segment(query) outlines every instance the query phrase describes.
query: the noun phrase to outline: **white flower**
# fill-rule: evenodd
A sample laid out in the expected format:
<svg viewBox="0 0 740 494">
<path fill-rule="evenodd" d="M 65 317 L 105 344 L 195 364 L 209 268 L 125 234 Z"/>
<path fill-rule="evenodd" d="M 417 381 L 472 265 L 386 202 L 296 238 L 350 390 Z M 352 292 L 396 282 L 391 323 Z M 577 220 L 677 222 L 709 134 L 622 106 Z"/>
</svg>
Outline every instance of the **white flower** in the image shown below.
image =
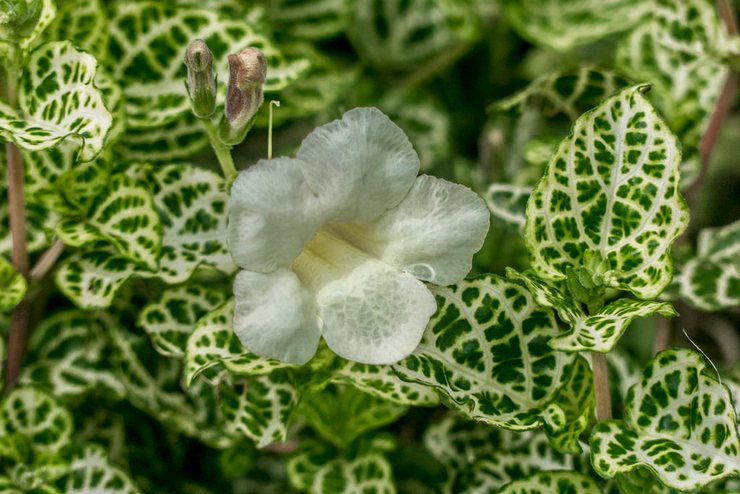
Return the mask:
<svg viewBox="0 0 740 494">
<path fill-rule="evenodd" d="M 231 190 L 229 244 L 235 263 L 241 268 L 234 285 L 235 301 L 234 330 L 247 349 L 261 356 L 299 364 L 307 362 L 315 354 L 321 335 L 336 354 L 353 361 L 375 364 L 393 363 L 409 355 L 418 346 L 427 323 L 437 308 L 435 299 L 422 281 L 445 285 L 459 281 L 469 272 L 473 255 L 482 245 L 489 226 L 489 213 L 482 199 L 468 188 L 429 176 L 418 176 L 419 158 L 402 130 L 376 108 L 360 108 L 349 111 L 340 119 L 315 129 L 303 142 L 296 157 L 263 160 L 239 175 Z"/>
</svg>

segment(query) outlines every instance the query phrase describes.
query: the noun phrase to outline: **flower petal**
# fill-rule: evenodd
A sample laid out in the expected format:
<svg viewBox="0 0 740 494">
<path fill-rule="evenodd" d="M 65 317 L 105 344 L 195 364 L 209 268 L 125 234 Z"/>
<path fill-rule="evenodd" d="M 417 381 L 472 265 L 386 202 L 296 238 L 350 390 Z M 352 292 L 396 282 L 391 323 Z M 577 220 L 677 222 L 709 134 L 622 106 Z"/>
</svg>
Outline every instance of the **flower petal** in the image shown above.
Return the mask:
<svg viewBox="0 0 740 494">
<path fill-rule="evenodd" d="M 287 363 L 304 364 L 315 354 L 320 337 L 315 307 L 311 300 L 311 294 L 302 287 L 299 280 L 294 273 L 287 269 L 280 269 L 272 273 L 266 274 L 242 270 L 236 276 L 234 287 L 235 302 L 234 321 L 234 330 L 242 344 L 250 351 L 260 356 L 276 359 Z"/>
<path fill-rule="evenodd" d="M 420 165 L 418 156 L 403 131 L 377 108 L 357 108 L 347 112 L 341 119 L 319 127 L 309 134 L 301 145 L 297 157 L 305 163 L 304 170 L 310 188 L 318 193 L 321 199 L 326 204 L 331 219 L 337 221 L 370 221 L 375 219 L 384 211 L 397 205 L 404 197 L 413 183 Z"/>
<path fill-rule="evenodd" d="M 408 194 L 399 205 L 383 214 L 376 222 L 365 225 L 352 224 L 332 225 L 332 231 L 357 247 L 373 254 L 383 261 L 407 272 L 422 280 L 442 285 L 454 284 L 464 278 L 471 268 L 473 256 L 482 246 L 489 227 L 490 213 L 482 198 L 466 187 L 434 177 L 424 175 L 418 177 Z"/>
<path fill-rule="evenodd" d="M 319 318 L 322 324 L 322 333 L 328 345 L 336 354 L 353 361 L 371 364 L 388 364 L 396 362 L 410 354 L 419 343 L 429 320 L 436 310 L 435 299 L 423 283 L 412 276 L 373 258 L 338 238 L 333 237 L 322 229 L 293 264 L 293 268 L 307 288 L 314 293 Z"/>
<path fill-rule="evenodd" d="M 261 160 L 255 165 L 239 174 L 232 187 L 229 213 L 228 244 L 235 263 L 244 269 L 266 273 L 288 266 L 314 234 L 324 220 L 316 198 L 304 179 L 301 162 L 290 158 L 278 158 L 270 160 Z"/>
</svg>

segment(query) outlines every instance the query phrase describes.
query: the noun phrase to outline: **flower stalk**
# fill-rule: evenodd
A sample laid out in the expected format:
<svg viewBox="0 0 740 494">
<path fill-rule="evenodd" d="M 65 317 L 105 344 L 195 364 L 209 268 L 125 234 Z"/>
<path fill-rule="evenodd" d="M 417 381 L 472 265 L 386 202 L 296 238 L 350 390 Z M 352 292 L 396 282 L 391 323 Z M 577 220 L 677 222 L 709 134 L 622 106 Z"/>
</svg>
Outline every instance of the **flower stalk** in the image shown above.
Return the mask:
<svg viewBox="0 0 740 494">
<path fill-rule="evenodd" d="M 18 148 L 9 141 L 6 146 L 8 197 L 9 211 L 9 224 L 12 240 L 12 261 L 16 271 L 27 279 L 29 278 L 29 257 L 27 245 L 25 200 L 24 195 L 24 178 L 22 156 Z M 28 301 L 24 300 L 12 310 L 8 343 L 8 357 L 6 367 L 5 393 L 10 392 L 17 382 L 20 372 L 22 358 L 26 347 L 30 310 Z M 16 105 L 16 90 L 19 62 L 16 50 L 11 48 L 7 66 L 5 71 L 6 83 L 4 95 L 12 107 Z"/>
</svg>

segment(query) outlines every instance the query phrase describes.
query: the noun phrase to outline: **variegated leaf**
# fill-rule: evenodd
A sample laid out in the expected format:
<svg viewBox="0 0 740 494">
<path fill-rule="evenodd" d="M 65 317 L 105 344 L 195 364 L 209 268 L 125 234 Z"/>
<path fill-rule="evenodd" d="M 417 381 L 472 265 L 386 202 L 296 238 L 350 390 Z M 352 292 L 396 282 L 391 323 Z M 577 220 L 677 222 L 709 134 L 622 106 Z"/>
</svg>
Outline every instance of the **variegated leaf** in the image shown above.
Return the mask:
<svg viewBox="0 0 740 494">
<path fill-rule="evenodd" d="M 504 0 L 504 10 L 509 20 L 517 30 L 523 36 L 537 43 L 563 51 L 629 29 L 640 21 L 650 11 L 651 3 L 643 0 Z"/>
<path fill-rule="evenodd" d="M 74 457 L 70 465 L 70 471 L 62 483 L 64 493 L 69 494 L 140 494 L 141 492 L 128 475 L 118 468 L 109 463 L 102 448 L 98 446 L 87 446 Z"/>
<path fill-rule="evenodd" d="M 91 392 L 97 390 L 115 399 L 123 397 L 125 393 L 124 387 L 110 367 L 111 350 L 107 339 L 105 327 L 97 317 L 89 313 L 77 310 L 69 310 L 56 313 L 46 319 L 35 329 L 29 344 L 32 360 L 23 368 L 21 383 L 37 383 L 49 389 L 55 396 L 63 398 L 79 397 Z"/>
<path fill-rule="evenodd" d="M 485 195 L 485 199 L 493 217 L 503 223 L 514 228 L 519 231 L 523 231 L 526 218 L 526 203 L 532 191 L 532 187 L 511 185 L 506 183 L 493 183 L 489 187 Z"/>
<path fill-rule="evenodd" d="M 552 406 L 547 409 L 553 413 L 545 413 L 544 430 L 553 448 L 563 453 L 580 455 L 583 449 L 580 442 L 580 436 L 588 427 L 594 407 L 593 374 L 587 361 L 581 357 L 576 360 L 568 382 L 561 390 Z"/>
<path fill-rule="evenodd" d="M 439 404 L 439 396 L 433 388 L 421 384 L 403 381 L 396 374 L 390 365 L 375 365 L 353 362 L 337 357 L 330 368 L 331 381 L 335 383 L 349 384 L 364 392 L 382 399 L 403 405 L 424 406 L 433 406 Z"/>
<path fill-rule="evenodd" d="M 270 373 L 274 370 L 291 366 L 278 361 L 260 357 L 249 352 L 243 347 L 234 333 L 232 321 L 234 308 L 233 299 L 198 320 L 195 331 L 188 337 L 185 359 L 185 380 L 189 385 L 199 375 L 205 371 L 211 376 L 220 372 L 224 369 L 235 375 L 258 375 Z"/>
<path fill-rule="evenodd" d="M 730 41 L 724 30 L 724 26 L 717 13 L 714 2 L 710 0 L 657 0 L 651 3 L 651 17 L 624 39 L 617 53 L 617 64 L 634 78 L 655 84 L 658 106 L 666 116 L 667 121 L 679 137 L 683 147 L 682 186 L 687 185 L 695 179 L 699 166 L 699 145 L 720 94 L 723 83 L 730 70 L 721 61 L 730 50 Z"/>
<path fill-rule="evenodd" d="M 313 494 L 321 494 L 329 492 L 339 494 L 365 493 L 370 494 L 396 494 L 391 466 L 384 453 L 394 447 L 386 438 L 376 438 L 371 441 L 343 454 L 326 445 L 310 440 L 301 443 L 301 448 L 287 461 L 287 473 L 292 486 L 301 491 Z"/>
<path fill-rule="evenodd" d="M 580 469 L 580 460 L 570 455 L 563 455 L 552 448 L 544 434 L 540 432 L 529 431 L 516 433 L 466 419 L 456 414 L 450 414 L 427 429 L 423 443 L 436 459 L 447 467 L 450 478 L 445 492 L 485 493 L 496 492 L 507 483 L 539 471 L 574 469 Z"/>
<path fill-rule="evenodd" d="M 548 471 L 546 472 L 539 472 L 506 484 L 499 492 L 499 494 L 548 494 L 552 493 L 585 494 L 602 494 L 602 491 L 593 479 L 581 473 L 566 471 Z"/>
<path fill-rule="evenodd" d="M 213 12 L 188 8 L 178 8 L 162 2 L 117 2 L 110 23 L 110 39 L 108 50 L 116 60 L 113 75 L 123 84 L 129 125 L 136 128 L 147 128 L 160 126 L 190 113 L 190 103 L 183 86 L 186 70 L 181 57 L 190 41 L 198 38 L 206 41 L 214 55 L 214 66 L 223 90 L 228 79 L 226 56 L 248 47 L 260 48 L 267 56 L 269 69 L 264 91 L 273 91 L 281 89 L 300 77 L 308 67 L 307 61 L 287 62 L 265 36 L 243 21 L 229 19 Z"/>
<path fill-rule="evenodd" d="M 220 394 L 221 406 L 228 428 L 234 433 L 244 434 L 255 442 L 259 449 L 275 442 L 282 442 L 286 440 L 291 418 L 300 398 L 291 373 L 285 370 L 277 370 L 270 373 L 252 377 L 241 384 L 237 384 L 236 389 L 222 388 Z"/>
<path fill-rule="evenodd" d="M 117 174 L 111 177 L 107 187 L 98 194 L 84 218 L 64 218 L 55 229 L 56 234 L 68 245 L 77 247 L 100 241 L 112 244 L 120 256 L 153 271 L 157 269 L 162 245 L 162 225 L 151 194 L 146 186 L 123 174 Z"/>
<path fill-rule="evenodd" d="M 688 211 L 679 191 L 679 151 L 676 139 L 642 94 L 644 87 L 636 86 L 623 90 L 577 120 L 571 135 L 562 142 L 548 165 L 545 175 L 533 192 L 528 203 L 525 238 L 533 267 L 545 279 L 563 279 L 568 268 L 580 268 L 588 251 L 608 261 L 612 276 L 605 281 L 609 286 L 629 291 L 641 298 L 654 298 L 666 287 L 672 276 L 670 246 L 673 240 L 685 230 L 688 222 Z"/>
<path fill-rule="evenodd" d="M 593 351 L 603 353 L 607 353 L 611 351 L 634 319 L 658 314 L 667 318 L 674 317 L 678 315 L 673 306 L 669 303 L 621 298 L 611 303 L 595 314 L 580 319 L 572 326 L 570 331 L 551 340 L 549 345 L 553 348 L 564 351 Z"/>
<path fill-rule="evenodd" d="M 438 309 L 428 326 L 421 343 L 408 358 L 393 366 L 398 375 L 405 380 L 431 386 L 447 397 L 450 405 L 475 419 L 517 430 L 536 428 L 543 422 L 542 413 L 551 403 L 568 377 L 568 370 L 576 356 L 551 350 L 548 345 L 549 340 L 557 335 L 559 330 L 552 311 L 536 304 L 531 295 L 520 286 L 497 277 L 489 275 L 448 287 L 435 287 L 431 289 L 437 299 Z"/>
<path fill-rule="evenodd" d="M 19 273 L 15 269 L 12 264 L 0 255 L 0 310 L 4 310 L 11 309 L 17 305 L 25 296 L 27 285 L 25 278 Z"/>
<path fill-rule="evenodd" d="M 21 81 L 18 96 L 20 114 L 0 100 L 0 136 L 13 141 L 20 147 L 27 150 L 39 150 L 53 146 L 68 137 L 76 138 L 80 147 L 79 158 L 84 161 L 92 160 L 101 150 L 112 123 L 112 118 L 104 103 L 101 93 L 94 85 L 97 63 L 95 58 L 74 48 L 70 42 L 46 43 L 32 53 Z"/>
<path fill-rule="evenodd" d="M 23 49 L 27 49 L 33 46 L 41 34 L 53 20 L 56 14 L 56 5 L 54 0 L 21 0 L 17 2 L 4 2 L 0 7 L 0 19 L 2 23 L 0 27 L 0 44 L 16 44 Z"/>
<path fill-rule="evenodd" d="M 586 65 L 580 67 L 575 71 L 565 71 L 548 74 L 539 77 L 533 81 L 525 88 L 512 96 L 496 102 L 492 109 L 503 111 L 522 113 L 527 107 L 535 105 L 539 106 L 544 114 L 550 117 L 558 113 L 564 113 L 571 121 L 575 121 L 581 114 L 597 105 L 607 98 L 628 85 L 627 80 L 616 72 Z"/>
<path fill-rule="evenodd" d="M 339 34 L 346 30 L 350 22 L 352 3 L 345 0 L 315 0 L 308 3 L 294 0 L 277 0 L 270 4 L 269 14 L 269 21 L 277 25 L 276 30 L 288 34 L 293 37 L 310 40 L 328 38 Z"/>
<path fill-rule="evenodd" d="M 116 155 L 133 162 L 161 163 L 168 164 L 191 158 L 208 147 L 208 139 L 201 123 L 192 113 L 187 113 L 173 120 L 154 128 L 144 128 L 140 129 L 127 127 L 123 136 L 116 144 L 115 150 Z"/>
<path fill-rule="evenodd" d="M 194 331 L 198 320 L 226 301 L 226 293 L 218 283 L 209 282 L 201 283 L 191 281 L 185 284 L 169 288 L 163 291 L 158 298 L 145 306 L 139 314 L 138 323 L 148 334 L 155 349 L 164 356 L 180 357 L 184 356 L 188 338 Z"/>
<path fill-rule="evenodd" d="M 348 34 L 358 52 L 372 63 L 384 69 L 395 68 L 408 68 L 455 44 L 455 38 L 448 25 L 445 11 L 433 0 L 381 0 L 368 2 L 356 2 L 353 22 Z"/>
<path fill-rule="evenodd" d="M 686 349 L 669 349 L 660 353 L 646 366 L 639 381 L 630 389 L 625 404 L 625 420 L 609 420 L 598 423 L 592 432 L 590 440 L 593 467 L 602 477 L 611 478 L 639 467 L 647 467 L 668 487 L 681 490 L 693 490 L 719 479 L 740 474 L 740 445 L 735 414 L 728 389 L 704 371 L 705 365 L 700 354 Z"/>
<path fill-rule="evenodd" d="M 92 54 L 99 60 L 105 61 L 109 33 L 107 25 L 108 21 L 104 8 L 100 0 L 57 0 L 58 8 L 55 19 L 44 33 L 44 37 L 47 41 L 62 40 L 70 40 L 75 46 Z"/>
<path fill-rule="evenodd" d="M 27 439 L 34 452 L 38 454 L 45 454 L 56 453 L 70 444 L 73 430 L 73 420 L 71 414 L 64 408 L 49 394 L 33 387 L 18 387 L 5 397 L 0 409 L 0 429 L 5 437 L 16 435 Z"/>
<path fill-rule="evenodd" d="M 196 382 L 187 392 L 180 387 L 181 365 L 176 359 L 165 359 L 152 350 L 151 345 L 145 337 L 132 334 L 116 326 L 117 322 L 109 322 L 108 330 L 112 338 L 115 367 L 118 377 L 126 389 L 128 401 L 135 407 L 150 415 L 167 426 L 190 437 L 194 437 L 214 447 L 222 448 L 231 445 L 235 439 L 225 427 L 216 399 L 214 388 L 201 382 Z"/>
<path fill-rule="evenodd" d="M 304 394 L 298 413 L 322 438 L 340 448 L 347 447 L 353 443 L 356 439 L 367 432 L 393 423 L 407 411 L 407 407 L 371 395 L 358 390 L 350 386 L 330 385 L 315 393 Z"/>
<path fill-rule="evenodd" d="M 213 268 L 226 273 L 234 272 L 235 267 L 226 246 L 226 229 L 228 196 L 224 190 L 223 179 L 213 172 L 185 164 L 172 164 L 152 168 L 141 165 L 130 167 L 129 172 L 139 183 L 146 184 L 151 191 L 163 225 L 163 235 L 159 269 L 154 272 L 147 271 L 122 258 L 111 249 L 97 244 L 88 250 L 76 253 L 62 263 L 56 274 L 57 284 L 64 293 L 79 306 L 85 308 L 109 307 L 117 290 L 132 276 L 148 278 L 157 277 L 169 284 L 184 283 L 199 266 Z"/>
<path fill-rule="evenodd" d="M 680 297 L 694 306 L 707 311 L 716 311 L 740 306 L 740 220 L 723 227 L 702 230 L 699 235 L 696 254 L 679 268 L 668 291 L 671 295 Z"/>
</svg>

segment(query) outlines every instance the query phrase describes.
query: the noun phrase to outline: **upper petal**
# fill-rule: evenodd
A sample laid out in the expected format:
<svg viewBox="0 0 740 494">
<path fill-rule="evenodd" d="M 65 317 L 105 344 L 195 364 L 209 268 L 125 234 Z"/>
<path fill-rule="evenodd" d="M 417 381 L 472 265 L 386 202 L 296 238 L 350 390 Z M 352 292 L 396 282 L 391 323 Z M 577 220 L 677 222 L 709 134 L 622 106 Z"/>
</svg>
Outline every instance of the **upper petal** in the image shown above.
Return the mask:
<svg viewBox="0 0 740 494">
<path fill-rule="evenodd" d="M 297 160 L 289 158 L 278 158 L 270 160 L 261 160 L 255 165 L 239 174 L 232 187 L 229 213 L 228 240 L 229 248 L 236 264 L 244 269 L 266 273 L 289 265 L 322 224 L 323 217 L 316 197 L 306 182 L 302 170 L 303 165 Z"/>
<path fill-rule="evenodd" d="M 280 269 L 272 273 L 266 274 L 242 270 L 237 274 L 234 286 L 235 304 L 233 324 L 235 333 L 246 348 L 257 355 L 295 364 L 304 364 L 315 354 L 320 337 L 320 332 L 316 318 L 316 310 L 311 298 L 311 294 L 303 288 L 295 274 L 287 269 Z"/>
<path fill-rule="evenodd" d="M 489 227 L 490 213 L 482 198 L 466 187 L 434 177 L 424 175 L 418 177 L 408 194 L 399 205 L 383 214 L 376 222 L 365 225 L 350 224 L 332 225 L 332 230 L 360 248 L 374 254 L 380 259 L 409 273 L 422 280 L 442 285 L 454 284 L 464 278 L 471 268 L 473 255 L 482 247 Z"/>
<path fill-rule="evenodd" d="M 404 197 L 413 183 L 419 169 L 419 158 L 403 131 L 386 116 L 376 108 L 357 108 L 346 112 L 342 118 L 317 128 L 305 138 L 296 156 L 304 162 L 304 172 L 310 187 L 319 194 L 331 218 L 336 221 L 372 221 L 384 211 L 397 205 Z"/>
<path fill-rule="evenodd" d="M 323 335 L 328 345 L 336 354 L 353 361 L 372 364 L 388 364 L 396 362 L 409 355 L 418 345 L 429 320 L 436 310 L 436 300 L 423 283 L 412 276 L 371 257 L 322 230 L 311 242 L 293 264 L 293 268 L 306 286 L 314 295 Z"/>
</svg>

